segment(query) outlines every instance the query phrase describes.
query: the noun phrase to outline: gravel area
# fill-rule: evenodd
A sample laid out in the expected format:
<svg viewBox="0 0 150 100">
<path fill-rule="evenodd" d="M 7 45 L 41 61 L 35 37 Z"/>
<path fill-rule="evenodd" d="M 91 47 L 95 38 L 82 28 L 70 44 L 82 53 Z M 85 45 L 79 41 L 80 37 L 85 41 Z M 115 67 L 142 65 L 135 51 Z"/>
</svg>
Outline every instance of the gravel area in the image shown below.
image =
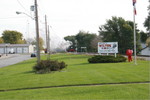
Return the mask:
<svg viewBox="0 0 150 100">
<path fill-rule="evenodd" d="M 28 54 L 24 55 L 18 54 L 8 54 L 8 56 L 4 55 L 1 57 L 0 58 L 0 68 L 3 67 L 15 64 L 21 62 L 25 60 L 31 59 L 30 55 Z"/>
</svg>

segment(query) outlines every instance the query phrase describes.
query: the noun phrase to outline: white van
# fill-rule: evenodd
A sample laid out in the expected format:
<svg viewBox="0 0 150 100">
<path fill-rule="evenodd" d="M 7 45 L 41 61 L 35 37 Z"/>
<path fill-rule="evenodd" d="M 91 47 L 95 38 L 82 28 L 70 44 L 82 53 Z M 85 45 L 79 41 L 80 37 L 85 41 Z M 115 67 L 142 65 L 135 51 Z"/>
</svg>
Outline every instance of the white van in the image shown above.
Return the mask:
<svg viewBox="0 0 150 100">
<path fill-rule="evenodd" d="M 12 47 L 9 51 L 9 54 L 15 54 L 15 52 L 13 48 Z"/>
</svg>

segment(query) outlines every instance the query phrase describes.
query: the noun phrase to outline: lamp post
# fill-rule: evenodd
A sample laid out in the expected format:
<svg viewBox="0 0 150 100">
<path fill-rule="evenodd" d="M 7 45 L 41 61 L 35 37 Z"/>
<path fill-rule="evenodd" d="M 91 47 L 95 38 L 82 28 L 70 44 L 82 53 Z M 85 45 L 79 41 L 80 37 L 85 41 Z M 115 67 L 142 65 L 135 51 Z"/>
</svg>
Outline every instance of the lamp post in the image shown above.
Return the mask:
<svg viewBox="0 0 150 100">
<path fill-rule="evenodd" d="M 39 42 L 39 29 L 38 16 L 37 2 L 37 0 L 35 0 L 34 5 L 34 6 L 33 5 L 32 8 L 32 12 L 33 10 L 34 12 L 33 7 L 36 7 L 35 8 L 35 14 L 35 18 L 34 18 L 27 14 L 23 12 L 18 12 L 17 10 L 16 14 L 24 14 L 33 19 L 35 19 L 35 23 L 36 29 L 35 28 L 36 32 L 36 42 L 37 56 L 37 63 L 41 62 L 40 61 L 40 55 Z"/>
<path fill-rule="evenodd" d="M 8 51 L 7 53 L 8 50 L 7 49 L 9 45 L 9 43 L 4 45 L 6 46 L 6 56 L 8 56 Z"/>
<path fill-rule="evenodd" d="M 23 12 L 16 11 L 16 14 L 24 14 L 34 20 L 34 18 L 27 14 Z"/>
<path fill-rule="evenodd" d="M 6 46 L 6 56 L 8 56 L 7 53 L 7 43 Z"/>
</svg>

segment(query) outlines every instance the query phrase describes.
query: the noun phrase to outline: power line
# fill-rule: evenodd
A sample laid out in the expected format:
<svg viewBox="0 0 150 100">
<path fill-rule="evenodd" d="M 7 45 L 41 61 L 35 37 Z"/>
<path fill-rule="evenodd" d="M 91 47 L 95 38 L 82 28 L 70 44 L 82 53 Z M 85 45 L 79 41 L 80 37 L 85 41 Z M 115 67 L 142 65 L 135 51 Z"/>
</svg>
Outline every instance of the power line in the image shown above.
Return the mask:
<svg viewBox="0 0 150 100">
<path fill-rule="evenodd" d="M 19 0 L 17 0 L 17 1 L 22 8 L 27 12 L 28 12 L 26 9 Z"/>
<path fill-rule="evenodd" d="M 0 18 L 0 19 L 4 20 L 2 19 L 13 19 L 22 18 L 26 18 L 24 17 L 6 17 L 8 18 L 4 17 L 6 18 Z"/>
<path fill-rule="evenodd" d="M 40 15 L 42 15 L 43 18 L 46 18 L 43 16 L 47 15 L 43 13 L 45 11 L 42 11 L 40 5 L 38 3 L 38 8 Z M 43 22 L 40 18 L 39 16 L 39 21 L 41 24 L 45 24 L 45 22 Z M 38 0 L 39 2 L 40 4 L 40 0 Z"/>
<path fill-rule="evenodd" d="M 42 15 L 46 15 L 46 13 L 45 10 L 42 10 L 42 9 L 45 9 L 45 6 L 42 6 L 42 5 L 38 5 L 39 11 L 40 11 L 40 13 L 43 13 Z M 43 4 L 41 3 L 41 0 L 38 0 L 40 4 Z M 41 8 L 43 8 L 41 9 Z M 42 6 L 42 7 L 41 6 Z"/>
</svg>

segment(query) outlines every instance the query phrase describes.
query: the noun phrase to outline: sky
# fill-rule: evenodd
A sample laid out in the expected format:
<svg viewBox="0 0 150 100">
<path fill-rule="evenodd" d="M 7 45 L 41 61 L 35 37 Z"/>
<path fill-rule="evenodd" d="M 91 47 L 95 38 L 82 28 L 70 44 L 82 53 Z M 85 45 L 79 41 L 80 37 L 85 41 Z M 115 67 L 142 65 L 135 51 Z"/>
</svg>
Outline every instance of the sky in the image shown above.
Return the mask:
<svg viewBox="0 0 150 100">
<path fill-rule="evenodd" d="M 92 33 L 98 34 L 98 31 L 100 26 L 105 24 L 107 19 L 111 19 L 113 15 L 114 16 L 121 17 L 127 20 L 133 21 L 133 9 L 132 0 L 37 0 L 38 4 L 39 16 L 39 25 L 40 35 L 44 40 L 45 38 L 45 21 L 44 16 L 47 15 L 48 25 L 50 25 L 50 27 L 51 41 L 54 42 L 53 45 L 56 45 L 62 41 L 63 37 L 70 35 L 74 35 L 78 33 L 81 30 Z M 34 4 L 34 0 L 0 0 L 0 37 L 4 30 L 15 30 L 21 32 L 24 36 L 24 38 L 33 38 L 36 36 L 35 31 L 35 21 L 26 15 L 28 15 L 34 17 L 34 12 L 30 10 L 30 6 Z M 136 22 L 138 25 L 138 29 L 145 31 L 147 30 L 142 26 L 148 14 L 147 8 L 149 4 L 147 0 L 137 0 L 136 7 L 137 13 L 136 18 Z M 21 14 L 17 15 L 15 11 L 19 11 L 24 13 L 26 14 Z"/>
</svg>

